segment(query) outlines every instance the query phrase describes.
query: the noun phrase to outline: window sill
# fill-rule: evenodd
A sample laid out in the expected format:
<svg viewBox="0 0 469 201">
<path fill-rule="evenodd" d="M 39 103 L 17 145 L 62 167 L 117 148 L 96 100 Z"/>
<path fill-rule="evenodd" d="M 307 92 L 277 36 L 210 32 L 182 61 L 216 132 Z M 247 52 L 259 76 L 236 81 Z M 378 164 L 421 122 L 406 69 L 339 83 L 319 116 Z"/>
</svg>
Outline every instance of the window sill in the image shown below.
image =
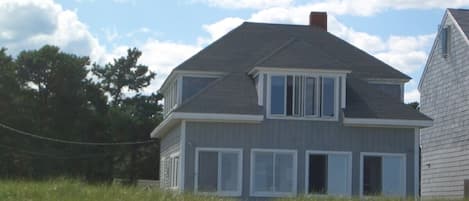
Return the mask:
<svg viewBox="0 0 469 201">
<path fill-rule="evenodd" d="M 267 119 L 273 119 L 290 120 L 299 120 L 316 121 L 338 121 L 338 117 L 337 116 L 331 117 L 297 117 L 278 116 L 273 115 L 267 115 Z"/>
<path fill-rule="evenodd" d="M 250 195 L 250 196 L 255 197 L 294 197 L 296 196 L 296 192 L 282 193 L 276 192 L 278 193 L 272 192 L 252 192 Z"/>
</svg>

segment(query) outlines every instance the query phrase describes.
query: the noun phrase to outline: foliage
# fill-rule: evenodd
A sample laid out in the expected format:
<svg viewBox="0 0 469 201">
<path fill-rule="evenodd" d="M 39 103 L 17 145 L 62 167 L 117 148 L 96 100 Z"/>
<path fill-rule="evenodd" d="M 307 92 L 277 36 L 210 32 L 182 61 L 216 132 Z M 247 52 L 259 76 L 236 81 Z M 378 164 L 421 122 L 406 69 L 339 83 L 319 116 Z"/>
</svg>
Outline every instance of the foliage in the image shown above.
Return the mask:
<svg viewBox="0 0 469 201">
<path fill-rule="evenodd" d="M 129 49 L 127 56 L 117 59 L 101 68 L 95 63 L 90 71 L 90 58 L 62 52 L 58 47 L 46 45 L 37 50 L 29 50 L 20 52 L 15 59 L 7 54 L 5 48 L 0 49 L 0 116 L 0 122 L 27 132 L 47 137 L 73 141 L 92 142 L 142 141 L 149 140 L 149 133 L 161 120 L 161 106 L 157 102 L 163 98 L 154 94 L 146 95 L 138 93 L 148 86 L 155 75 L 147 66 L 137 64 L 141 53 L 138 49 Z M 138 178 L 157 179 L 158 143 L 136 146 L 89 146 L 65 144 L 29 138 L 0 127 L 0 160 L 5 162 L 0 163 L 0 177 L 44 178 L 58 176 L 67 176 L 85 178 L 91 181 L 108 181 L 117 176 L 134 179 Z M 126 88 L 137 93 L 131 96 L 127 93 Z M 146 167 L 140 171 L 136 169 L 141 165 Z"/>
<path fill-rule="evenodd" d="M 414 109 L 419 110 L 420 110 L 420 107 L 419 102 L 414 101 L 416 102 L 407 103 L 407 105 Z"/>
</svg>

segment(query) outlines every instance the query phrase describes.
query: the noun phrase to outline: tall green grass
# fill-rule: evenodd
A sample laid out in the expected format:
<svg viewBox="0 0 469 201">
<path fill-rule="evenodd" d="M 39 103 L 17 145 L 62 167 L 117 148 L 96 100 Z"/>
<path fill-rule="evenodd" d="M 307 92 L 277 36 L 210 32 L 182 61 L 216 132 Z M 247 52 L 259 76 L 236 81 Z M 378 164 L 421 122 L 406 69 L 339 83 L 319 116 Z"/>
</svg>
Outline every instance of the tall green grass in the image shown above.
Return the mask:
<svg viewBox="0 0 469 201">
<path fill-rule="evenodd" d="M 61 178 L 45 181 L 8 180 L 0 180 L 0 201 L 231 201 L 235 199 L 216 197 L 201 196 L 189 194 L 178 194 L 156 189 L 147 189 L 139 187 L 125 186 L 118 184 L 105 184 L 93 185 L 75 180 Z M 350 198 L 342 198 L 319 196 L 321 197 L 311 197 L 279 198 L 274 201 L 358 201 L 362 200 L 379 201 L 413 201 L 413 198 L 406 199 L 402 199 L 379 197 L 374 197 L 366 199 Z M 433 199 L 430 201 L 451 201 L 446 199 Z"/>
<path fill-rule="evenodd" d="M 15 180 L 0 181 L 0 201 L 227 201 L 232 199 L 225 198 L 198 196 L 186 194 L 176 194 L 155 189 L 150 190 L 138 187 L 125 186 L 117 184 L 108 185 L 104 184 L 100 185 L 91 185 L 76 180 L 60 179 L 53 179 L 55 180 L 43 181 L 13 181 Z"/>
</svg>

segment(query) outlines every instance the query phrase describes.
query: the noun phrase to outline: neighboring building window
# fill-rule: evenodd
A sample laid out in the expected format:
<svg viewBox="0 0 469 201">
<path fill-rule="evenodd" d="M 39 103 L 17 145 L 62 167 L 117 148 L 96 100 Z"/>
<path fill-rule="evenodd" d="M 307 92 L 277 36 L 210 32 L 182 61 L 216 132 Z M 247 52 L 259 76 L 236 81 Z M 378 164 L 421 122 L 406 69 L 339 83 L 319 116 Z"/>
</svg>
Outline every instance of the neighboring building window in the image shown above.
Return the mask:
<svg viewBox="0 0 469 201">
<path fill-rule="evenodd" d="M 310 194 L 324 194 L 336 196 L 347 196 L 351 195 L 351 153 L 338 153 L 316 152 L 307 152 L 306 169 L 307 193 Z"/>
<path fill-rule="evenodd" d="M 441 43 L 440 42 L 441 48 L 441 52 L 444 58 L 448 56 L 449 42 L 449 27 L 445 27 L 441 29 L 440 35 L 440 39 Z"/>
<path fill-rule="evenodd" d="M 195 192 L 210 193 L 227 196 L 241 196 L 242 168 L 242 149 L 220 149 L 198 148 L 196 152 L 197 156 L 196 167 L 196 174 L 195 183 L 196 183 Z"/>
<path fill-rule="evenodd" d="M 178 183 L 179 177 L 178 179 L 179 167 L 179 156 L 178 154 L 174 154 L 162 161 L 164 161 L 163 167 L 164 169 L 165 186 L 172 189 L 178 188 Z"/>
<path fill-rule="evenodd" d="M 293 75 L 274 75 L 270 77 L 270 114 L 274 116 L 299 117 L 314 117 L 331 118 L 337 116 L 336 112 L 337 94 L 336 87 L 337 77 L 323 77 L 319 76 L 315 77 L 311 76 Z"/>
<path fill-rule="evenodd" d="M 362 167 L 362 185 L 363 195 L 368 196 L 377 196 L 381 195 L 390 196 L 405 196 L 406 181 L 405 180 L 405 155 L 382 155 L 372 154 L 370 155 L 364 155 L 362 159 L 363 162 Z"/>
<path fill-rule="evenodd" d="M 251 196 L 265 196 L 269 197 L 276 196 L 287 196 L 296 194 L 296 185 L 297 181 L 296 166 L 296 151 L 284 150 L 270 150 L 254 149 L 251 153 L 252 164 L 251 165 Z"/>
</svg>

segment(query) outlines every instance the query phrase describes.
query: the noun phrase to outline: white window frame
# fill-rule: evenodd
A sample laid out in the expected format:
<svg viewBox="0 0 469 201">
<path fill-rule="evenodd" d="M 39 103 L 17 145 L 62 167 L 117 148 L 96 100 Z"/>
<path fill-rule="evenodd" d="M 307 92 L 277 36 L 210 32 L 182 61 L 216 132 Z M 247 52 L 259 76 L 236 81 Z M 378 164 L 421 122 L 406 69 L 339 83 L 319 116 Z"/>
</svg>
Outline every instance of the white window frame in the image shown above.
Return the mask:
<svg viewBox="0 0 469 201">
<path fill-rule="evenodd" d="M 312 150 L 307 150 L 305 153 L 305 191 L 304 191 L 307 196 L 330 196 L 327 194 L 316 194 L 308 193 L 309 179 L 309 170 L 310 166 L 309 165 L 309 156 L 312 155 L 327 155 L 325 156 L 334 155 L 343 155 L 347 156 L 348 161 L 347 178 L 347 190 L 349 194 L 346 196 L 352 196 L 352 169 L 353 165 L 352 156 L 352 152 L 338 151 L 332 151 Z"/>
<path fill-rule="evenodd" d="M 169 157 L 166 157 L 167 162 L 165 163 L 168 163 L 164 165 L 168 165 L 171 170 L 167 176 L 168 176 L 168 184 L 169 184 L 168 188 L 172 190 L 177 190 L 179 187 L 179 180 L 180 174 L 179 176 L 180 160 L 180 156 L 179 152 L 176 152 L 171 154 L 170 153 Z M 176 160 L 177 157 L 177 162 Z"/>
<path fill-rule="evenodd" d="M 197 194 L 209 195 L 226 196 L 231 196 L 233 197 L 242 195 L 243 171 L 243 148 L 218 148 L 198 147 L 195 148 L 196 154 L 195 159 L 195 163 L 194 186 L 194 192 Z M 218 160 L 217 191 L 212 193 L 213 192 L 198 192 L 198 184 L 199 162 L 199 153 L 204 151 L 209 152 L 216 152 L 218 155 Z M 237 153 L 239 157 L 238 158 L 238 179 L 239 183 L 238 184 L 238 191 L 221 191 L 221 157 L 222 153 Z"/>
<path fill-rule="evenodd" d="M 267 74 L 267 78 L 266 111 L 267 111 L 266 118 L 271 119 L 310 120 L 333 121 L 339 121 L 339 109 L 341 100 L 340 97 L 341 91 L 339 84 L 341 77 L 346 77 L 342 74 L 332 73 L 289 73 L 270 72 L 265 74 Z M 286 90 L 287 86 L 287 76 L 299 76 L 314 77 L 316 80 L 316 91 L 317 89 L 315 100 L 316 98 L 315 107 L 316 111 L 316 115 L 312 116 L 311 115 L 295 116 L 286 116 L 287 109 L 285 106 L 283 114 L 271 114 L 271 80 L 272 76 L 284 76 L 285 84 L 284 89 L 284 103 L 286 106 L 287 96 Z M 319 116 L 319 113 L 322 113 L 322 108 L 320 104 L 322 100 L 322 88 L 321 79 L 322 77 L 329 78 L 334 78 L 334 116 L 331 117 L 327 116 Z M 293 100 L 292 105 L 295 104 Z M 341 90 L 346 90 L 345 88 Z M 304 114 L 304 107 L 303 112 Z"/>
<path fill-rule="evenodd" d="M 407 172 L 407 167 L 406 154 L 404 153 L 389 153 L 369 152 L 361 152 L 360 155 L 360 182 L 359 193 L 360 197 L 374 197 L 372 196 L 364 196 L 363 193 L 364 172 L 364 157 L 366 156 L 370 156 L 387 157 L 385 156 L 401 157 L 402 161 L 401 168 L 402 175 L 401 175 L 403 182 L 403 191 L 401 197 L 405 198 L 407 193 L 407 180 L 406 176 Z"/>
<path fill-rule="evenodd" d="M 250 196 L 255 197 L 287 197 L 296 196 L 297 194 L 297 185 L 298 181 L 297 166 L 297 150 L 285 149 L 263 149 L 253 148 L 255 149 L 251 149 L 250 158 Z M 256 192 L 254 189 L 254 174 L 255 166 L 254 155 L 256 152 L 260 152 L 273 153 L 274 157 L 274 162 L 275 160 L 275 155 L 276 153 L 285 154 L 292 154 L 293 158 L 293 181 L 292 192 L 287 193 L 281 192 Z M 275 167 L 274 165 L 273 171 L 275 172 Z M 275 181 L 275 178 L 272 179 Z"/>
</svg>

